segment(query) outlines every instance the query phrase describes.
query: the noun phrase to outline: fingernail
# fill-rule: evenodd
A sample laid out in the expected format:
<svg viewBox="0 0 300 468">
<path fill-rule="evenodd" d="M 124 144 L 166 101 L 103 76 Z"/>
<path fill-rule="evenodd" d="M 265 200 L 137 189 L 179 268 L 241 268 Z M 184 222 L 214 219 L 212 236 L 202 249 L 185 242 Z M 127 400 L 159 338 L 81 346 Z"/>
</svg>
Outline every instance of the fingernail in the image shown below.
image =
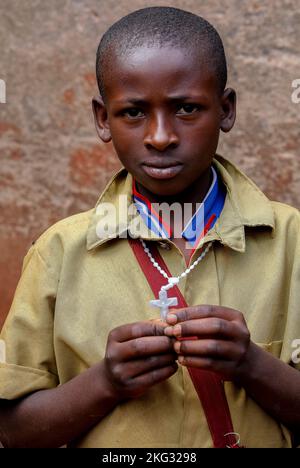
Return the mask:
<svg viewBox="0 0 300 468">
<path fill-rule="evenodd" d="M 177 316 L 175 314 L 169 313 L 166 318 L 166 322 L 170 324 L 175 324 L 177 321 Z"/>
<path fill-rule="evenodd" d="M 173 335 L 179 337 L 177 336 L 181 336 L 181 326 L 179 325 L 175 325 L 173 328 Z"/>
<path fill-rule="evenodd" d="M 164 330 L 165 335 L 169 336 L 173 336 L 173 327 L 169 326 L 167 326 Z"/>
<path fill-rule="evenodd" d="M 177 341 L 177 342 L 174 343 L 174 349 L 178 354 L 180 351 L 180 349 L 181 343 Z"/>
<path fill-rule="evenodd" d="M 183 356 L 179 356 L 178 358 L 178 362 L 181 364 L 184 364 L 184 357 Z"/>
</svg>

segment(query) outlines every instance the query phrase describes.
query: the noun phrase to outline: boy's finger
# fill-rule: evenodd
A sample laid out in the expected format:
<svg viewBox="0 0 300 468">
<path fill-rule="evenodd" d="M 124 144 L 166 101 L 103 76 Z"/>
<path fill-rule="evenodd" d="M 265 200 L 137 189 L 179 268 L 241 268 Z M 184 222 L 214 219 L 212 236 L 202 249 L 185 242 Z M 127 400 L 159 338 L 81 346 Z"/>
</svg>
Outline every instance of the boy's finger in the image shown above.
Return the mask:
<svg viewBox="0 0 300 468">
<path fill-rule="evenodd" d="M 117 349 L 119 360 L 123 362 L 135 358 L 142 358 L 146 356 L 158 355 L 159 354 L 169 353 L 173 351 L 173 341 L 169 337 L 165 336 L 158 336 L 154 337 L 150 336 L 142 336 L 144 337 L 132 339 L 117 345 Z"/>
<path fill-rule="evenodd" d="M 192 336 L 196 336 L 200 338 L 208 336 L 222 336 L 228 338 L 234 338 L 236 335 L 236 326 L 234 322 L 214 317 L 210 318 L 196 319 L 183 322 L 179 323 L 173 326 L 166 327 L 164 331 L 165 335 L 170 336 L 179 337 Z"/>
<path fill-rule="evenodd" d="M 128 324 L 123 325 L 114 329 L 110 333 L 110 338 L 114 341 L 120 342 L 125 342 L 129 340 L 141 337 L 150 336 L 164 336 L 164 329 L 166 326 L 165 322 L 153 320 L 154 321 L 144 321 Z"/>
<path fill-rule="evenodd" d="M 234 343 L 229 341 L 223 340 L 198 340 L 196 341 L 184 340 L 182 341 L 177 341 L 174 345 L 175 350 L 178 354 L 183 355 L 198 357 L 218 357 L 224 360 L 234 360 L 240 357 L 240 347 Z"/>
<path fill-rule="evenodd" d="M 235 310 L 230 308 L 218 306 L 210 305 L 200 305 L 179 309 L 175 309 L 171 310 L 167 316 L 166 321 L 169 325 L 174 325 L 177 323 L 195 319 L 209 318 L 214 317 L 219 318 L 230 321 L 235 320 L 242 317 L 241 312 Z"/>
<path fill-rule="evenodd" d="M 120 365 L 120 372 L 122 379 L 134 378 L 145 373 L 147 373 L 153 370 L 173 365 L 177 357 L 176 353 L 171 353 L 167 354 L 159 355 L 149 357 L 144 359 L 140 359 L 121 364 Z"/>
<path fill-rule="evenodd" d="M 191 367 L 202 368 L 200 369 L 217 372 L 220 374 L 225 374 L 229 373 L 232 369 L 232 362 L 230 361 L 222 360 L 217 358 L 207 357 L 183 356 L 179 356 L 178 360 L 179 364 L 184 366 Z"/>
<path fill-rule="evenodd" d="M 153 370 L 147 373 L 141 375 L 133 379 L 132 384 L 136 387 L 142 388 L 143 387 L 148 387 L 159 383 L 162 382 L 170 377 L 177 371 L 178 367 L 178 365 L 174 362 L 173 364 L 162 368 Z"/>
</svg>

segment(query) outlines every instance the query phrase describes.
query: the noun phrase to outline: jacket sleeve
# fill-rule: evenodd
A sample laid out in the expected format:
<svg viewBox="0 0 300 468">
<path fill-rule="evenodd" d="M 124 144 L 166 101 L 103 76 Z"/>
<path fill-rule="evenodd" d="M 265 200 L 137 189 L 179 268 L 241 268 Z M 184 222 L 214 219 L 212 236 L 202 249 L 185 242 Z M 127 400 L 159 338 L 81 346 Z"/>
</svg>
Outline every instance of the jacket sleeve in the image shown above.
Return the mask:
<svg viewBox="0 0 300 468">
<path fill-rule="evenodd" d="M 21 277 L 18 284 L 10 311 L 0 335 L 0 399 L 12 400 L 39 390 L 52 388 L 58 385 L 58 381 L 53 342 L 53 332 L 55 301 L 58 281 L 54 273 L 39 253 L 38 248 L 34 245 L 29 250 L 24 259 Z"/>
</svg>

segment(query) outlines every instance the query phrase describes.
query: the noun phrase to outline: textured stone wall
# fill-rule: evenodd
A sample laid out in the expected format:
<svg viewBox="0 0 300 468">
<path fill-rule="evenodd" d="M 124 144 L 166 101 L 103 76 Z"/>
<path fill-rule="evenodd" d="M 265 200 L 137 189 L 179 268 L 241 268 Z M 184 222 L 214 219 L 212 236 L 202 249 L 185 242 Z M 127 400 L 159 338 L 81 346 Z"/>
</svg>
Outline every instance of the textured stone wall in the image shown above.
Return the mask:
<svg viewBox="0 0 300 468">
<path fill-rule="evenodd" d="M 292 81 L 300 77 L 299 49 L 300 45 L 300 0 L 268 0 L 264 1 L 214 0 L 143 1 L 81 0 L 0 0 L 0 78 L 6 81 L 6 104 L 0 104 L 0 324 L 8 310 L 19 275 L 23 257 L 33 240 L 55 221 L 93 206 L 106 181 L 119 166 L 112 147 L 101 144 L 95 134 L 90 105 L 91 97 L 97 92 L 94 71 L 95 53 L 100 36 L 112 22 L 135 9 L 162 3 L 187 9 L 204 16 L 216 26 L 224 40 L 229 66 L 229 85 L 236 88 L 238 95 L 238 116 L 234 131 L 222 137 L 219 151 L 240 165 L 270 197 L 300 207 L 299 142 L 300 105 L 292 102 Z"/>
</svg>

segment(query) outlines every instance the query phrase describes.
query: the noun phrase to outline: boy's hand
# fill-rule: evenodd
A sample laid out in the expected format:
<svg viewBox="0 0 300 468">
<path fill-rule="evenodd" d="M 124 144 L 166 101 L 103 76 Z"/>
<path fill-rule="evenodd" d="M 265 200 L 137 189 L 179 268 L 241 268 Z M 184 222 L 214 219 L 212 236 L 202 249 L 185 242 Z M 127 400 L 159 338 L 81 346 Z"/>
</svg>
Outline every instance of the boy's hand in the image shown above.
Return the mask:
<svg viewBox="0 0 300 468">
<path fill-rule="evenodd" d="M 166 320 L 169 326 L 165 328 L 165 335 L 177 338 L 174 344 L 174 348 L 178 355 L 178 362 L 183 365 L 193 367 L 197 367 L 219 373 L 225 378 L 233 379 L 238 378 L 247 367 L 248 351 L 250 347 L 250 334 L 242 313 L 238 311 L 226 307 L 207 305 L 200 305 L 182 309 L 172 310 L 168 315 Z M 188 337 L 195 337 L 189 340 Z M 183 337 L 187 337 L 186 341 Z"/>
<path fill-rule="evenodd" d="M 150 387 L 168 378 L 176 372 L 178 367 L 176 363 L 177 356 L 173 348 L 174 339 L 168 337 L 164 334 L 164 330 L 167 324 L 158 320 L 153 320 L 124 325 L 114 329 L 109 333 L 107 344 L 105 357 L 103 361 L 106 378 L 113 389 L 114 394 L 120 400 L 141 396 Z"/>
</svg>

